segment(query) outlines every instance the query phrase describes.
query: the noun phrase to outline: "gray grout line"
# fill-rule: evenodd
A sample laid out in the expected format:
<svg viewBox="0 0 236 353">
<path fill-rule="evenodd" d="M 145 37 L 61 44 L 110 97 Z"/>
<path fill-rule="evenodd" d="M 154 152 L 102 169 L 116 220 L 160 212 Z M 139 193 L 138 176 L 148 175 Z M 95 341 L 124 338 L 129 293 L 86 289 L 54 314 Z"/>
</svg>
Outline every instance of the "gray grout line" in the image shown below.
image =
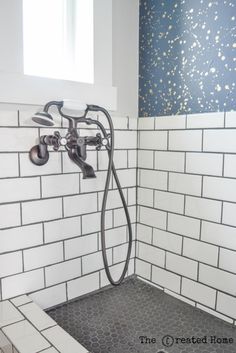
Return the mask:
<svg viewBox="0 0 236 353">
<path fill-rule="evenodd" d="M 222 170 L 222 177 L 224 177 L 225 179 L 224 173 L 225 175 L 224 169 L 225 171 L 225 153 L 223 153 L 223 157 Z"/>
<path fill-rule="evenodd" d="M 176 235 L 181 237 L 185 237 L 191 240 L 199 241 L 199 238 L 197 239 L 193 237 L 188 236 L 184 234 L 174 233 L 176 232 L 170 231 L 168 230 L 167 232 L 171 234 Z M 217 247 L 219 247 L 226 250 L 231 250 L 232 252 L 232 249 L 230 248 L 224 247 L 226 246 L 221 246 L 208 242 L 204 240 L 201 240 L 202 243 L 210 245 Z M 138 222 L 138 224 L 140 224 L 144 226 L 146 226 L 150 228 L 152 228 L 151 226 L 141 222 Z M 152 229 L 162 230 L 160 231 L 166 231 L 166 230 L 162 228 L 158 228 L 156 227 Z M 167 250 L 170 251 L 171 253 L 171 250 Z M 139 241 L 141 241 L 140 239 Z"/>
<path fill-rule="evenodd" d="M 137 258 L 139 260 L 145 263 L 149 264 L 154 267 L 156 267 L 160 269 L 164 270 L 177 276 L 181 277 L 185 279 L 185 278 L 189 280 L 190 280 L 195 283 L 200 284 L 208 288 L 210 288 L 216 291 L 220 292 L 233 298 L 235 298 L 235 296 L 234 295 L 222 290 L 216 288 L 205 283 L 201 282 L 200 282 L 196 280 L 192 277 L 189 276 L 189 277 L 185 275 L 185 276 L 177 272 L 171 271 L 173 270 L 166 269 L 156 264 L 155 265 L 152 263 L 148 261 L 143 259 Z M 190 299 L 192 298 L 187 298 Z"/>
<path fill-rule="evenodd" d="M 62 201 L 63 206 L 64 204 L 64 197 L 77 196 L 78 194 L 77 195 L 73 194 L 73 195 L 58 196 L 46 198 L 42 198 L 42 186 L 41 184 L 43 179 L 46 178 L 51 175 L 61 175 L 59 174 L 51 174 L 47 175 L 44 175 L 40 176 L 41 194 L 41 199 L 25 200 L 24 203 L 28 202 L 37 201 L 41 200 L 42 201 L 50 199 L 61 199 Z M 138 167 L 137 162 L 135 168 L 130 168 L 136 170 L 136 186 L 132 186 L 132 188 L 136 187 L 136 202 L 134 206 L 136 207 L 136 220 L 133 224 L 137 225 L 139 220 L 138 213 L 138 209 L 137 188 L 137 184 L 138 174 L 140 170 Z M 197 197 L 201 198 L 203 194 L 203 177 L 200 173 L 199 177 L 201 177 L 201 196 L 191 195 L 185 195 L 184 193 L 184 208 L 185 208 L 185 204 L 187 196 L 188 197 Z M 185 129 L 173 129 L 168 130 L 154 130 L 156 131 L 167 131 L 167 133 L 168 139 L 167 137 L 168 143 L 167 150 L 162 150 L 160 151 L 165 152 L 170 149 L 169 148 L 169 135 L 170 131 L 185 131 Z M 189 129 L 186 131 L 202 131 L 202 149 L 203 151 L 203 143 L 204 137 L 203 135 L 205 130 L 218 130 L 218 128 L 214 128 L 204 129 L 203 131 L 199 128 L 195 129 Z M 81 193 L 81 173 L 79 172 L 77 173 L 65 173 L 62 175 L 71 174 L 78 174 L 79 176 L 79 193 L 84 194 L 95 194 L 92 191 L 88 193 Z M 184 153 L 185 158 L 184 173 L 180 172 L 176 172 L 174 171 L 170 173 L 175 173 L 191 175 L 197 175 L 199 174 L 187 173 L 186 172 L 186 151 L 180 151 Z M 168 228 L 168 218 L 169 214 L 178 214 L 178 213 L 166 211 L 166 231 Z M 60 240 L 50 243 L 46 243 L 49 245 L 55 243 L 61 242 L 62 241 L 64 247 L 66 241 L 71 239 L 75 239 L 75 237 L 70 238 L 63 240 L 65 241 Z M 58 220 L 65 219 L 69 219 L 75 217 L 75 216 L 69 217 L 64 217 L 64 211 L 63 214 L 63 218 L 60 218 L 56 220 L 50 220 L 44 223 L 51 222 L 55 222 Z M 115 208 L 117 209 L 112 209 L 112 216 L 113 220 L 112 223 L 112 227 L 114 227 L 114 214 L 117 210 L 122 208 Z M 131 152 L 130 151 L 134 149 L 125 149 L 127 153 L 127 163 L 129 163 L 129 156 Z M 150 150 L 153 154 L 153 169 L 155 169 L 155 151 Z M 136 150 L 137 152 L 139 149 L 139 139 L 140 133 L 138 130 L 137 134 L 137 138 L 138 142 Z M 19 203 L 21 208 L 22 208 L 22 201 L 14 201 L 16 202 L 4 203 L 5 204 L 13 204 Z M 196 151 L 196 153 L 215 153 L 222 154 L 222 152 L 211 152 L 205 151 L 201 152 L 201 151 Z M 21 175 L 20 168 L 20 153 L 18 153 L 18 155 L 19 175 Z M 221 204 L 224 204 L 222 200 L 207 198 L 203 198 L 207 200 L 212 200 L 221 202 Z M 223 173 L 223 171 L 221 176 L 208 175 L 208 177 L 212 177 L 216 178 L 220 177 L 226 179 L 224 178 Z M 61 169 L 63 174 L 63 163 L 62 159 L 63 157 L 63 153 L 61 153 Z M 203 220 L 201 218 L 200 221 L 200 241 L 201 239 L 201 232 L 202 224 Z M 183 242 L 185 238 L 183 235 L 178 235 L 182 237 L 182 249 L 181 254 L 183 254 Z M 152 189 L 153 191 L 153 202 L 154 202 L 155 194 L 155 189 L 151 188 L 145 188 L 148 189 Z M 199 218 L 185 215 L 185 217 L 191 218 L 199 220 Z M 99 272 L 99 279 L 101 282 L 101 270 L 97 271 L 94 272 Z M 187 116 L 185 116 L 185 126 L 187 129 Z M 152 232 L 152 244 L 153 242 L 153 232 L 154 228 L 152 227 L 151 226 Z M 223 154 L 223 165 L 222 167 L 224 171 L 224 158 L 225 154 Z M 164 248 L 165 254 L 165 262 L 166 260 L 166 256 L 168 252 Z M 4 228 L 2 229 L 6 229 L 19 228 L 13 226 L 14 227 Z M 81 233 L 82 237 L 87 235 L 82 235 L 82 221 L 81 222 Z M 134 240 L 134 244 L 138 245 L 139 241 Z M 91 254 L 87 254 L 80 257 L 82 263 L 82 257 L 84 257 Z M 41 244 L 35 247 L 31 247 L 28 249 L 35 248 L 43 245 Z M 224 200 L 230 203 L 234 204 L 236 202 Z M 199 276 L 199 265 L 200 263 L 198 261 L 198 278 Z M 169 182 L 169 176 L 170 172 L 168 170 L 168 184 Z M 33 176 L 27 176 L 24 178 L 33 178 Z M 219 253 L 220 249 L 225 247 L 220 247 L 218 246 L 218 251 Z M 8 179 L 16 179 L 14 178 L 4 178 L 1 180 Z M 126 186 L 125 191 L 128 193 L 129 186 L 128 189 Z M 210 221 L 210 223 L 219 224 L 218 222 L 214 222 Z M 235 228 L 234 226 L 230 225 L 224 225 L 230 227 Z M 226 112 L 224 115 L 224 126 L 225 124 L 225 120 Z M 128 127 L 130 123 L 128 118 L 127 121 Z M 111 247 L 112 251 L 112 255 L 115 248 Z M 18 124 L 20 124 L 19 119 L 19 112 L 18 115 Z M 205 264 L 214 268 L 216 267 L 211 265 L 207 264 Z M 172 192 L 175 194 L 181 194 L 183 193 Z M 234 152 L 230 152 L 227 154 L 235 154 Z M 98 192 L 96 192 L 97 196 L 97 203 L 98 201 Z M 42 224 L 38 222 L 37 222 L 35 223 L 31 223 L 34 224 Z M 152 272 L 153 265 L 152 263 L 151 266 L 151 270 Z M 98 168 L 98 157 L 97 160 L 97 170 Z M 68 261 L 73 260 L 74 258 L 70 259 L 66 260 Z M 230 177 L 227 179 L 236 179 L 231 177 Z M 222 215 L 223 213 L 221 213 L 221 223 L 222 221 Z M 219 266 L 219 256 L 218 258 L 218 268 Z M 136 260 L 135 262 L 135 272 L 136 270 Z M 136 253 L 135 251 L 134 258 L 136 258 Z M 49 286 L 48 288 L 53 287 L 55 286 L 53 284 L 53 286 Z M 121 170 L 125 170 L 128 168 L 123 168 L 125 169 L 119 169 Z M 151 169 L 145 168 L 142 169 L 150 170 Z M 21 220 L 22 218 L 22 209 L 21 211 Z M 98 212 L 92 212 L 94 213 L 90 213 L 88 214 L 93 214 Z M 51 264 L 51 265 L 47 267 L 53 266 L 55 264 Z M 180 152 L 178 151 L 173 151 L 173 153 L 178 152 Z M 124 227 L 122 226 L 118 226 L 120 227 L 115 227 L 117 228 Z M 223 271 L 225 272 L 232 273 L 229 271 Z M 66 280 L 66 287 L 67 287 L 68 280 L 67 282 Z M 14 252 L 18 250 L 14 250 L 10 252 Z M 181 275 L 181 283 L 183 277 Z M 209 222 L 209 219 L 204 221 Z M 46 267 L 45 266 L 44 268 L 43 266 L 44 272 Z M 169 190 L 169 186 L 168 185 L 167 190 Z M 82 219 L 81 215 L 76 216 L 77 217 L 80 216 L 81 218 Z M 22 220 L 21 222 L 21 226 L 23 224 Z M 123 131 L 122 128 L 121 130 L 117 130 L 119 131 Z M 120 244 L 116 246 L 115 247 L 116 247 L 120 246 Z M 26 151 L 22 153 L 28 153 Z M 154 209 L 155 204 L 155 202 L 153 206 Z M 178 215 L 182 216 L 184 215 L 180 214 Z M 99 238 L 97 238 L 97 241 L 99 241 Z M 207 243 L 208 245 L 208 242 L 204 242 L 202 243 Z M 195 261 L 193 259 L 189 258 L 193 261 Z M 67 294 L 67 300 L 68 298 L 68 292 Z M 222 212 L 223 212 L 223 206 L 222 208 Z M 98 250 L 94 252 L 95 254 Z M 23 255 L 23 250 L 22 252 L 22 257 Z M 99 286 L 99 288 L 101 284 L 100 282 Z M 146 131 L 150 131 L 148 130 L 143 130 Z M 98 155 L 98 152 L 95 153 Z M 81 270 L 82 268 L 82 264 L 81 265 Z M 89 234 L 93 234 L 95 233 L 91 233 Z M 171 234 L 175 234 L 177 233 L 173 233 Z M 196 240 L 198 239 L 194 239 L 192 240 Z M 217 246 L 217 245 L 213 245 L 213 246 Z M 25 272 L 29 272 L 31 271 L 27 271 Z M 151 273 L 151 277 L 152 279 L 152 275 Z M 34 271 L 35 269 L 31 270 Z M 226 293 L 229 295 L 231 294 Z M 234 130 L 236 130 L 235 127 Z M 39 128 L 38 131 L 40 131 Z M 45 277 L 44 280 L 46 280 Z M 132 130 L 135 131 L 137 130 Z M 37 177 L 39 176 L 34 176 Z M 6 276 L 9 277 L 11 276 Z M 78 278 L 80 277 L 75 277 Z"/>
</svg>

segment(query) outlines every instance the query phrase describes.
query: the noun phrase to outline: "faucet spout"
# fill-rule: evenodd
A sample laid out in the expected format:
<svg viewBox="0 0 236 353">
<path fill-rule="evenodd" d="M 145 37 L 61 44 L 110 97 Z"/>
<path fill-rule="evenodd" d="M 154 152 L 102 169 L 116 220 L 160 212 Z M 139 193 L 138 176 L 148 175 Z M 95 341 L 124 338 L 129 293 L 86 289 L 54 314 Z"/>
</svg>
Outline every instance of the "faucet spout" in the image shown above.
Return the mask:
<svg viewBox="0 0 236 353">
<path fill-rule="evenodd" d="M 76 149 L 72 149 L 68 151 L 69 158 L 75 163 L 79 166 L 83 174 L 83 179 L 92 178 L 96 178 L 96 176 L 92 167 L 83 160 L 78 153 L 78 150 Z"/>
</svg>

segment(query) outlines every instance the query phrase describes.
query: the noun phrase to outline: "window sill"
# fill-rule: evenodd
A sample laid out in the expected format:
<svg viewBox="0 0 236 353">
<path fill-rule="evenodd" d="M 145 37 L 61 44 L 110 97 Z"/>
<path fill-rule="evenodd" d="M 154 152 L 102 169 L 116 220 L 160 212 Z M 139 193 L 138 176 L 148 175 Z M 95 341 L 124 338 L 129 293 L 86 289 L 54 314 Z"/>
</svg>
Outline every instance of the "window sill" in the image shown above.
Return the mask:
<svg viewBox="0 0 236 353">
<path fill-rule="evenodd" d="M 46 101 L 66 99 L 77 100 L 88 103 L 100 105 L 105 107 L 109 110 L 116 110 L 116 94 L 117 92 L 116 87 L 96 85 L 63 80 L 52 79 L 9 73 L 0 73 L 0 101 L 6 103 L 37 105 L 44 105 Z"/>
</svg>

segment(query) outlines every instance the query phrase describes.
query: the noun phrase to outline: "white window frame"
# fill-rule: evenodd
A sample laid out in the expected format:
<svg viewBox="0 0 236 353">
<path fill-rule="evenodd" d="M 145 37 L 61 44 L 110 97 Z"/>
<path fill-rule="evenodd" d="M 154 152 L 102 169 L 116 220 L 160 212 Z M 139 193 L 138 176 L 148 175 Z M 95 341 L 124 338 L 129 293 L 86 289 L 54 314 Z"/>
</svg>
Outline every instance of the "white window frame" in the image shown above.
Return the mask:
<svg viewBox="0 0 236 353">
<path fill-rule="evenodd" d="M 52 99 L 61 99 L 65 98 L 69 99 L 78 100 L 105 106 L 107 109 L 116 110 L 117 96 L 116 88 L 112 86 L 112 0 L 94 0 L 94 84 L 90 84 L 63 80 L 53 79 L 24 75 L 23 62 L 23 27 L 22 0 L 0 0 L 0 102 L 8 103 L 41 105 Z"/>
</svg>

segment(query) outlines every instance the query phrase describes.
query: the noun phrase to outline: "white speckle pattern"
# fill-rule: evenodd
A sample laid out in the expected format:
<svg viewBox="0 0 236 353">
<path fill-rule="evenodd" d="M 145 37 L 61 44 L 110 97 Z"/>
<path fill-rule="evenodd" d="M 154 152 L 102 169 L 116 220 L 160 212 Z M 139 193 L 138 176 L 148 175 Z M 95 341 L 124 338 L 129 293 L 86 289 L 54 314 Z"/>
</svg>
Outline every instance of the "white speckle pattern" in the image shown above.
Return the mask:
<svg viewBox="0 0 236 353">
<path fill-rule="evenodd" d="M 231 110 L 236 110 L 235 87 L 236 53 L 236 0 L 209 1 L 181 0 L 170 1 L 156 0 L 140 0 L 140 57 L 139 116 L 150 116 L 195 113 Z"/>
</svg>

